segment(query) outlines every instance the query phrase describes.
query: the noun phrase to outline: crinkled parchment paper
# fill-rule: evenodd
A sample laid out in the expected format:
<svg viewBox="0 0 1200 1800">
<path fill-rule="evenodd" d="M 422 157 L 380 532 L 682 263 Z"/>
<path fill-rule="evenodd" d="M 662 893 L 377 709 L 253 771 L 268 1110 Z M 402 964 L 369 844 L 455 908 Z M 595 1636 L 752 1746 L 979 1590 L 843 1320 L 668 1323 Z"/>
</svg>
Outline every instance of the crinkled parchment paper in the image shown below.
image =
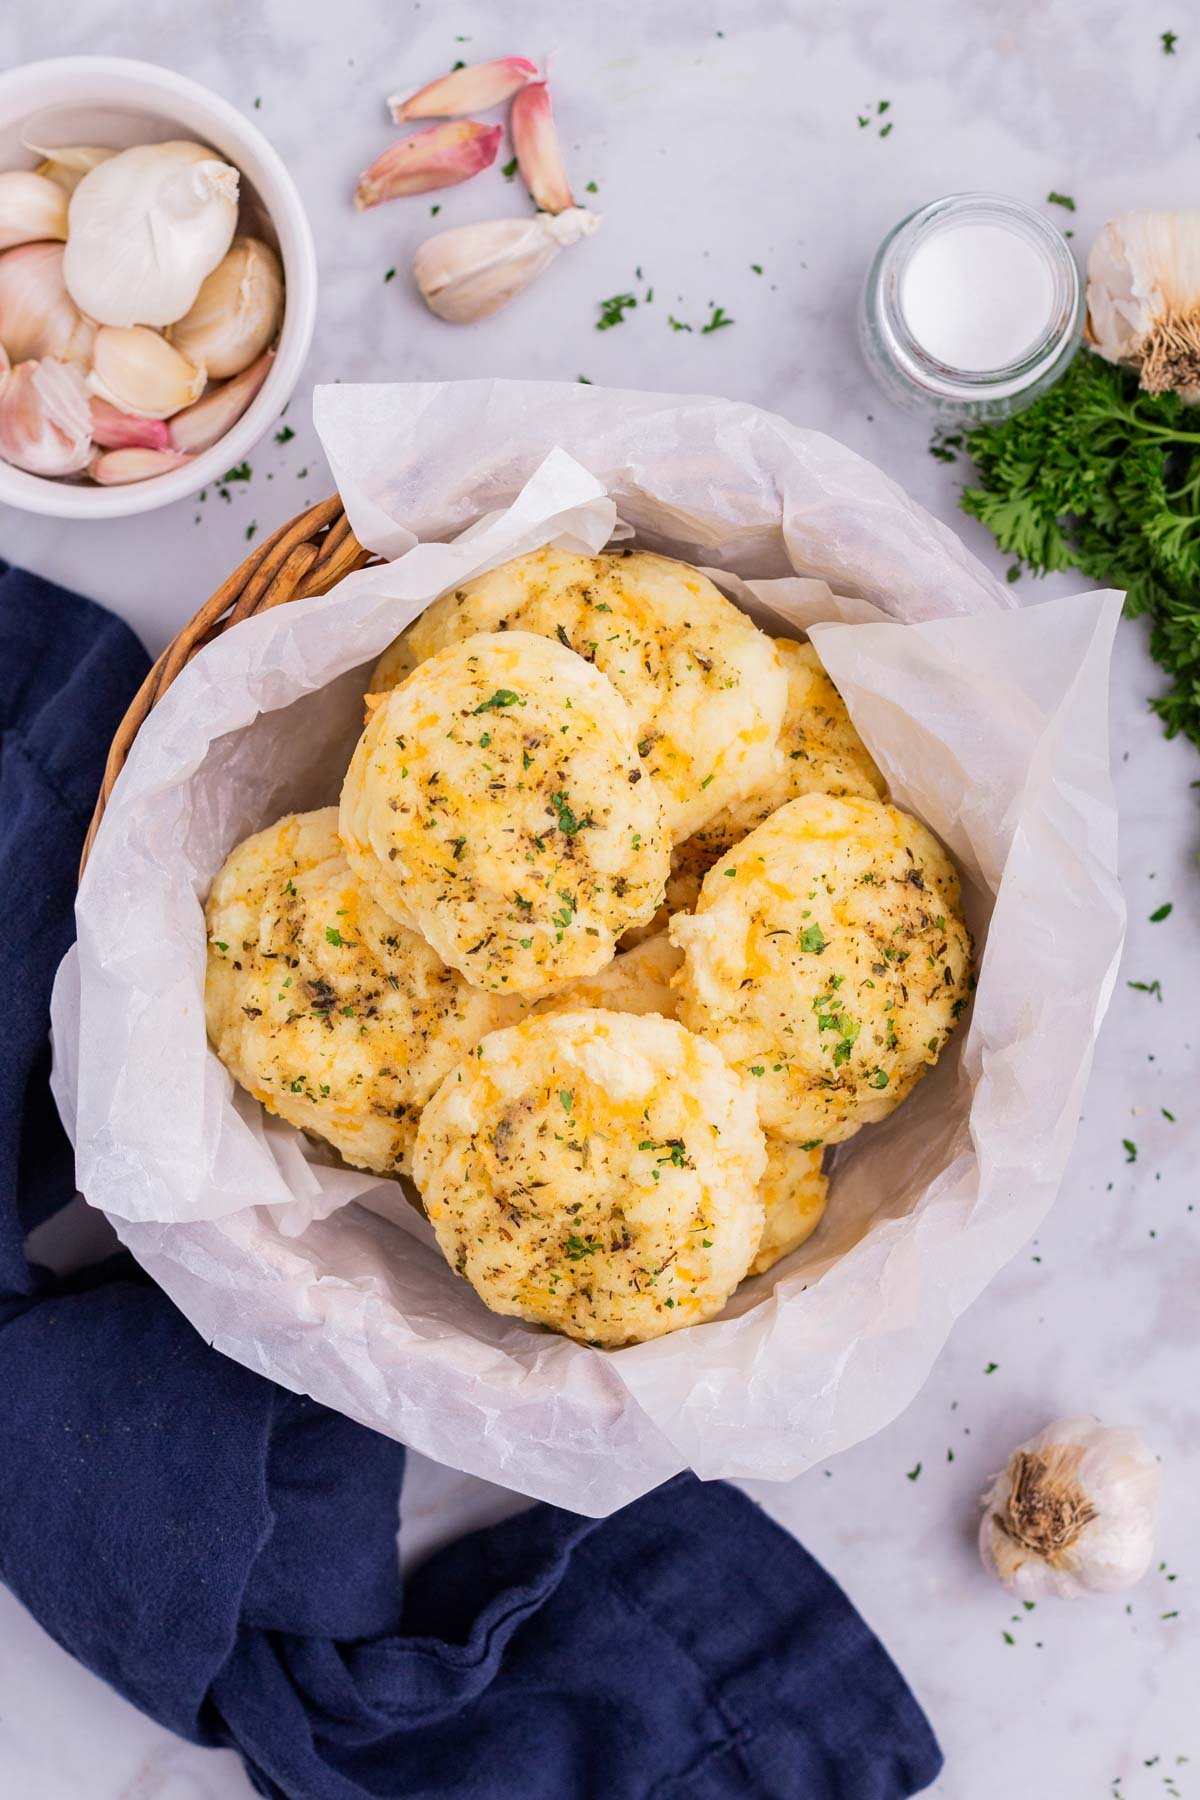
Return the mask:
<svg viewBox="0 0 1200 1800">
<path fill-rule="evenodd" d="M 108 810 L 78 896 L 78 945 L 61 968 L 53 1005 L 56 1095 L 76 1140 L 80 1188 L 205 1337 L 242 1362 L 461 1469 L 594 1515 L 609 1512 L 688 1463 L 703 1476 L 788 1477 L 888 1422 L 917 1391 L 954 1320 L 1045 1216 L 1066 1161 L 1123 934 L 1106 744 L 1108 662 L 1120 596 L 1098 593 L 1018 610 L 961 545 L 876 469 L 833 441 L 741 404 L 548 384 L 471 382 L 318 389 L 316 419 L 358 536 L 394 560 L 351 576 L 332 594 L 253 618 L 211 644 L 182 674 L 142 728 Z M 362 681 L 379 651 L 444 588 L 547 541 L 592 553 L 615 539 L 700 562 L 763 623 L 810 635 L 896 796 L 938 832 L 958 861 L 981 957 L 975 1003 L 938 1067 L 890 1119 L 838 1149 L 827 1216 L 810 1243 L 738 1291 L 719 1321 L 614 1353 L 597 1352 L 490 1313 L 447 1267 L 397 1184 L 345 1169 L 240 1095 L 205 1042 L 203 896 L 230 847 L 286 810 L 332 802 L 361 722 Z"/>
</svg>

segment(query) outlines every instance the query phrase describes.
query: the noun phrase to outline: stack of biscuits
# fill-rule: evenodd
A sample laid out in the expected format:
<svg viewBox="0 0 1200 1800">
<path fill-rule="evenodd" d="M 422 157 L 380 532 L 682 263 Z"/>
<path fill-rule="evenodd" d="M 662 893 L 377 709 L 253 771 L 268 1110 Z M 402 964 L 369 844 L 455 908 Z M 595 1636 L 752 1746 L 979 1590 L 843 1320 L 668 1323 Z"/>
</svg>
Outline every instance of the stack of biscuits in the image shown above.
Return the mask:
<svg viewBox="0 0 1200 1800">
<path fill-rule="evenodd" d="M 888 802 L 886 786 L 810 645 L 767 637 L 696 568 L 644 551 L 584 556 L 544 548 L 441 595 L 384 654 L 371 680 L 365 727 L 345 777 L 339 806 L 287 817 L 236 847 L 208 898 L 208 1036 L 231 1075 L 273 1113 L 325 1141 L 353 1166 L 413 1179 L 446 1260 L 489 1307 L 604 1349 L 639 1342 L 714 1317 L 746 1276 L 760 1274 L 812 1234 L 826 1205 L 825 1151 L 895 1109 L 939 1055 L 969 999 L 972 951 L 952 862 L 926 827 Z"/>
</svg>

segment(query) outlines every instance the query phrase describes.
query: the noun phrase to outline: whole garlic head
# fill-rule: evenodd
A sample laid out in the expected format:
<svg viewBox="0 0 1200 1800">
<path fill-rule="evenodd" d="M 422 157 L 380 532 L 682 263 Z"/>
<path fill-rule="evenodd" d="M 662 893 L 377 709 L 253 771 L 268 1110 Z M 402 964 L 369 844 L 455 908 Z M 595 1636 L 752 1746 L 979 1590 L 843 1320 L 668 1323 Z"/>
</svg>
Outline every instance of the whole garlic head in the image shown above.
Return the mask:
<svg viewBox="0 0 1200 1800">
<path fill-rule="evenodd" d="M 1008 1590 L 1023 1599 L 1035 1600 L 1047 1595 L 1074 1599 L 1093 1592 L 1114 1592 L 1135 1584 L 1146 1571 L 1153 1553 L 1154 1515 L 1159 1479 L 1158 1463 L 1131 1428 L 1106 1426 L 1090 1416 L 1059 1419 L 1017 1449 L 984 1498 L 979 1543 L 982 1560 Z"/>
<path fill-rule="evenodd" d="M 1111 362 L 1132 364 L 1138 370 L 1141 387 L 1150 392 L 1177 391 L 1192 399 L 1200 385 L 1200 211 L 1142 210 L 1121 214 L 1110 220 L 1088 253 L 1087 336 L 1099 354 Z"/>
<path fill-rule="evenodd" d="M 82 177 L 69 199 L 64 275 L 68 292 L 82 312 L 102 325 L 164 327 L 181 319 L 195 303 L 201 284 L 229 250 L 237 220 L 239 172 L 201 145 L 183 140 L 132 147 L 102 162 Z"/>
</svg>

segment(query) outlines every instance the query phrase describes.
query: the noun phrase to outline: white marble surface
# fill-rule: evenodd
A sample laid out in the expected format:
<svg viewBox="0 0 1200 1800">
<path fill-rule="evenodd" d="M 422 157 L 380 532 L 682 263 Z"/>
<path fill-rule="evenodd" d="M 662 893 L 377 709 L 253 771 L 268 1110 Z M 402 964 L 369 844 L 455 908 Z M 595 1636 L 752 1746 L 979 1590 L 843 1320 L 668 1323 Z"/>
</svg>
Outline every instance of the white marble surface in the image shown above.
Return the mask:
<svg viewBox="0 0 1200 1800">
<path fill-rule="evenodd" d="M 853 350 L 852 313 L 862 271 L 882 231 L 915 204 L 957 187 L 998 186 L 1037 203 L 1052 188 L 1075 196 L 1077 244 L 1127 204 L 1195 204 L 1200 29 L 1186 7 L 1170 13 L 1085 0 L 930 0 L 752 4 L 510 5 L 504 29 L 482 3 L 261 0 L 210 10 L 118 0 L 61 0 L 52 8 L 8 8 L 0 22 L 0 63 L 88 50 L 151 57 L 201 78 L 254 114 L 295 170 L 314 220 L 324 281 L 317 341 L 283 449 L 267 441 L 234 496 L 102 528 L 2 517 L 0 552 L 107 600 L 157 648 L 242 556 L 249 524 L 264 532 L 328 488 L 306 412 L 311 380 L 498 374 L 570 378 L 744 397 L 831 432 L 878 461 L 989 558 L 988 540 L 955 512 L 961 470 L 926 455 L 927 433 L 872 393 Z M 926 1703 L 947 1755 L 940 1800 L 1134 1800 L 1200 1794 L 1199 1637 L 1194 1606 L 1200 1442 L 1196 1371 L 1196 991 L 1198 979 L 1195 750 L 1164 741 L 1144 702 L 1158 681 L 1137 626 L 1123 625 L 1112 711 L 1130 940 L 1062 1197 L 1047 1226 L 960 1322 L 918 1401 L 886 1432 L 793 1484 L 754 1492 L 845 1584 Z M 429 225 L 423 200 L 355 218 L 347 200 L 355 173 L 388 138 L 381 95 L 465 58 L 553 49 L 563 132 L 578 185 L 595 179 L 605 228 L 505 316 L 461 332 L 426 317 L 404 280 L 409 254 Z M 1163 1459 L 1159 1570 L 1126 1598 L 1020 1612 L 982 1575 L 972 1546 L 978 1493 L 1009 1447 L 1056 1414 L 1080 1409 L 1139 1424 Z M 234 1758 L 178 1744 L 73 1664 L 0 1589 L 0 1800 L 232 1800 L 251 1792 Z M 406 1495 L 409 1551 L 505 1504 L 498 1492 L 415 1461 Z M 496 173 L 442 198 L 441 225 L 520 209 Z M 633 285 L 637 266 L 656 293 L 615 331 L 595 333 L 596 301 Z M 699 324 L 715 301 L 738 322 L 709 336 L 668 331 L 666 313 Z M 885 98 L 891 135 L 855 122 Z M 1158 978 L 1162 1002 L 1125 986 Z M 1164 56 L 1158 33 L 1179 32 L 1176 55 Z M 1165 899 L 1175 911 L 1159 925 L 1148 916 Z"/>
</svg>

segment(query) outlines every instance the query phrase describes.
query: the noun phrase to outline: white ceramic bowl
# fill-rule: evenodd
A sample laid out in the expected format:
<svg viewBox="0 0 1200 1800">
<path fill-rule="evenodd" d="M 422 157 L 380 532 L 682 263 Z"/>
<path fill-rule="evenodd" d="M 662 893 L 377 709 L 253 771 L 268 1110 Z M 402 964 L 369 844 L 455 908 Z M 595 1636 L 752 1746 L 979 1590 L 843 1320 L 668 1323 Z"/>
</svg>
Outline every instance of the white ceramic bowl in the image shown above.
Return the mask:
<svg viewBox="0 0 1200 1800">
<path fill-rule="evenodd" d="M 0 461 L 0 501 L 32 512 L 92 520 L 150 511 L 193 493 L 239 462 L 260 438 L 291 396 L 309 347 L 316 315 L 317 271 L 311 231 L 297 190 L 279 155 L 256 128 L 224 99 L 171 70 L 141 61 L 104 57 L 72 57 L 32 63 L 0 74 L 0 168 L 33 167 L 40 158 L 25 147 L 26 139 L 45 145 L 96 143 L 120 146 L 185 137 L 208 143 L 241 172 L 243 197 L 257 199 L 276 240 L 285 276 L 285 312 L 274 363 L 254 401 L 223 439 L 182 468 L 132 484 L 108 488 L 35 476 Z"/>
</svg>

